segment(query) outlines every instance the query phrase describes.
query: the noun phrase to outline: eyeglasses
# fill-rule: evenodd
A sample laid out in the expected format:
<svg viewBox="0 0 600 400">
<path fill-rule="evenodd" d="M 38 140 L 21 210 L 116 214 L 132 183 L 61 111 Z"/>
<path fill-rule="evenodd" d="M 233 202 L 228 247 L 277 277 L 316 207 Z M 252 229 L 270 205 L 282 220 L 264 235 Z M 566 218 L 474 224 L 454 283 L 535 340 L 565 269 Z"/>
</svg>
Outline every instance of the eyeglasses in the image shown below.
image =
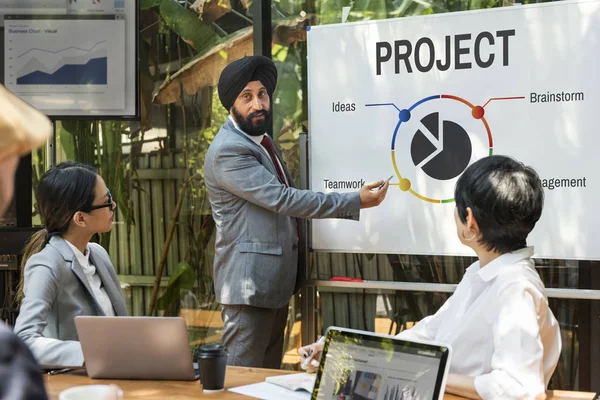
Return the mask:
<svg viewBox="0 0 600 400">
<path fill-rule="evenodd" d="M 111 194 L 110 191 L 107 190 L 107 194 L 108 200 L 106 204 L 98 205 L 93 205 L 88 208 L 85 212 L 89 212 L 88 213 L 95 210 L 107 207 L 110 207 L 112 210 L 113 204 L 113 199 Z"/>
</svg>

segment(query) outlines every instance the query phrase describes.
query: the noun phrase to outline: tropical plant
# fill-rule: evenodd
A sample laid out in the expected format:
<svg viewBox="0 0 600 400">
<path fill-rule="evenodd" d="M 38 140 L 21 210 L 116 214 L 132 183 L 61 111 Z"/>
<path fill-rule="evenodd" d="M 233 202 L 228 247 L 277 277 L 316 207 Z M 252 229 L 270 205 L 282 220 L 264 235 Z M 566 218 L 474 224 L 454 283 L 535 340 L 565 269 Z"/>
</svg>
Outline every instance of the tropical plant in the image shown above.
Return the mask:
<svg viewBox="0 0 600 400">
<path fill-rule="evenodd" d="M 185 193 L 190 210 L 184 214 L 185 225 L 189 232 L 191 240 L 185 256 L 171 276 L 166 290 L 158 300 L 157 308 L 164 311 L 164 315 L 177 315 L 180 310 L 180 300 L 191 294 L 193 287 L 197 289 L 195 297 L 199 306 L 205 307 L 214 305 L 214 293 L 212 284 L 209 255 L 209 244 L 214 234 L 214 225 L 208 200 L 208 196 L 204 183 L 203 165 L 206 152 L 221 125 L 225 122 L 228 113 L 219 105 L 215 90 L 207 89 L 212 93 L 212 98 L 209 104 L 215 105 L 211 111 L 212 117 L 210 121 L 198 119 L 200 126 L 195 126 L 197 134 L 191 135 L 186 135 L 185 148 L 188 169 L 194 174 L 188 181 L 189 188 Z M 177 212 L 173 217 L 175 221 Z"/>
<path fill-rule="evenodd" d="M 191 289 L 190 282 L 196 280 L 196 287 L 204 286 L 212 292 L 212 272 L 205 269 L 211 265 L 206 258 L 206 248 L 214 226 L 203 181 L 202 168 L 205 151 L 228 113 L 221 106 L 213 89 L 224 66 L 233 60 L 252 53 L 252 27 L 248 27 L 220 37 L 212 47 L 203 47 L 189 58 L 183 59 L 184 63 L 177 72 L 169 73 L 154 97 L 154 104 L 168 104 L 179 103 L 183 109 L 192 110 L 198 107 L 202 110 L 185 133 L 187 162 L 195 176 L 191 189 L 187 193 L 189 203 L 201 207 L 188 217 L 189 226 L 200 226 L 206 229 L 195 232 L 194 237 L 198 238 L 179 267 L 177 277 L 172 276 L 166 291 L 158 301 L 158 308 L 170 314 L 177 314 L 180 300 Z M 280 75 L 277 89 L 273 97 L 274 109 L 274 132 L 279 132 L 279 142 L 284 151 L 284 158 L 297 178 L 298 172 L 297 138 L 301 129 L 302 107 L 300 61 L 302 54 L 299 49 L 286 47 L 306 38 L 301 19 L 296 21 L 292 19 L 287 29 L 279 29 L 273 55 Z M 219 26 L 222 31 L 228 31 L 225 25 L 214 22 L 214 14 L 233 12 L 238 19 L 245 19 L 228 4 L 196 1 L 189 9 L 199 13 L 205 22 L 211 22 L 211 27 Z M 146 2 L 154 10 L 158 10 L 161 16 L 165 11 L 165 2 L 170 0 Z M 151 302 L 151 313 L 162 273 L 159 269 L 155 281 L 154 292 Z M 193 39 L 189 33 L 179 29 L 178 33 L 189 47 L 188 41 Z M 191 54 L 186 46 L 178 42 L 184 51 L 179 50 L 178 54 Z M 214 104 L 207 109 L 206 104 Z"/>
<path fill-rule="evenodd" d="M 141 190 L 137 173 L 138 159 L 145 141 L 145 135 L 153 126 L 152 112 L 166 112 L 168 121 L 174 121 L 175 110 L 172 105 L 161 106 L 161 101 L 153 102 L 155 88 L 174 74 L 173 69 L 210 55 L 227 60 L 227 55 L 235 52 L 235 45 L 243 51 L 240 56 L 252 52 L 251 39 L 251 21 L 242 12 L 234 11 L 227 0 L 189 3 L 184 1 L 166 0 L 141 0 L 140 27 L 140 78 L 141 122 L 129 122 L 81 120 L 56 121 L 57 142 L 60 146 L 57 155 L 58 160 L 73 159 L 95 166 L 112 191 L 123 223 L 129 228 L 139 222 L 134 219 L 132 193 Z M 210 295 L 213 291 L 206 250 L 214 229 L 202 178 L 202 166 L 204 153 L 226 114 L 213 99 L 214 78 L 187 98 L 188 104 L 184 104 L 183 97 L 177 98 L 184 116 L 184 132 L 168 129 L 168 137 L 162 144 L 173 143 L 181 150 L 188 173 L 179 192 L 178 205 L 171 219 L 171 227 L 185 225 L 190 237 L 189 248 L 174 270 L 165 294 L 158 300 L 157 292 L 151 302 L 167 312 L 174 313 L 177 309 L 174 293 L 184 289 L 199 288 L 199 294 L 208 296 L 204 303 L 210 302 Z M 234 14 L 241 23 L 241 32 L 236 32 L 226 24 L 214 23 L 224 13 Z M 46 158 L 40 153 L 34 168 L 34 181 L 38 181 L 45 168 Z M 109 249 L 111 241 L 109 232 L 97 238 L 105 248 Z M 165 261 L 163 257 L 156 279 L 160 282 Z M 170 242 L 166 240 L 162 253 L 168 253 Z M 184 199 L 191 211 L 181 210 Z M 177 80 L 178 89 L 188 90 Z M 245 39 L 241 46 L 235 39 Z"/>
<path fill-rule="evenodd" d="M 128 225 L 134 223 L 131 213 L 131 202 L 129 194 L 131 190 L 136 189 L 134 180 L 136 163 L 131 161 L 135 156 L 139 134 L 139 130 L 132 130 L 128 123 L 107 121 L 63 121 L 57 123 L 57 140 L 61 145 L 65 159 L 77 160 L 96 167 L 100 175 L 104 177 L 106 184 L 113 191 L 115 200 L 123 217 Z M 122 141 L 124 136 L 132 143 L 132 151 L 127 155 L 122 154 L 123 145 Z M 109 245 L 110 233 L 100 234 L 100 242 L 106 249 Z"/>
</svg>

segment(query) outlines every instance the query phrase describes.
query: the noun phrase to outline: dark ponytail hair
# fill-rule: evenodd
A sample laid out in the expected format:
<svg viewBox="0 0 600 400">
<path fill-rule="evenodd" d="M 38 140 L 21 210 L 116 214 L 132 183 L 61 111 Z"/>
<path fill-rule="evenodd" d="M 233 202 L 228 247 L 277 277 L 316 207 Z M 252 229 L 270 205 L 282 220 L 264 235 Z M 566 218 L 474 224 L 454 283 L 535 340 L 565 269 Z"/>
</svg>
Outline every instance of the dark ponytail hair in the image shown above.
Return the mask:
<svg viewBox="0 0 600 400">
<path fill-rule="evenodd" d="M 78 211 L 89 208 L 94 201 L 97 172 L 93 167 L 73 161 L 66 161 L 48 170 L 42 177 L 37 189 L 36 198 L 37 207 L 44 229 L 33 234 L 25 246 L 23 258 L 21 264 L 21 277 L 16 298 L 19 304 L 23 298 L 24 272 L 25 266 L 29 258 L 43 249 L 51 236 L 64 234 L 67 230 L 74 214 Z"/>
</svg>

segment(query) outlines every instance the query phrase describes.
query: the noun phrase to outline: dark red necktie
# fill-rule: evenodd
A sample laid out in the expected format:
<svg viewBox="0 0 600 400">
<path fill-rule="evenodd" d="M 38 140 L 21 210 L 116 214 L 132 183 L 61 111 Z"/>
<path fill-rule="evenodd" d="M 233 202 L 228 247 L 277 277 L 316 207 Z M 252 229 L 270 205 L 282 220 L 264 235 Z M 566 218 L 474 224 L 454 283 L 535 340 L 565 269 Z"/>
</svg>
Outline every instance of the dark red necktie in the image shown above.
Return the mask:
<svg viewBox="0 0 600 400">
<path fill-rule="evenodd" d="M 277 172 L 280 182 L 287 186 L 290 186 L 286 183 L 286 179 L 284 173 L 276 155 L 275 149 L 274 148 L 273 143 L 268 135 L 264 135 L 261 144 L 267 151 L 269 154 Z"/>
<path fill-rule="evenodd" d="M 284 184 L 287 187 L 289 187 L 285 177 L 284 173 L 276 155 L 275 149 L 274 148 L 273 143 L 268 135 L 264 135 L 261 144 L 267 151 L 269 154 L 277 172 L 280 182 Z M 296 223 L 298 243 L 298 251 L 301 252 L 300 241 L 300 229 L 299 224 L 300 222 L 298 218 L 296 218 Z"/>
</svg>

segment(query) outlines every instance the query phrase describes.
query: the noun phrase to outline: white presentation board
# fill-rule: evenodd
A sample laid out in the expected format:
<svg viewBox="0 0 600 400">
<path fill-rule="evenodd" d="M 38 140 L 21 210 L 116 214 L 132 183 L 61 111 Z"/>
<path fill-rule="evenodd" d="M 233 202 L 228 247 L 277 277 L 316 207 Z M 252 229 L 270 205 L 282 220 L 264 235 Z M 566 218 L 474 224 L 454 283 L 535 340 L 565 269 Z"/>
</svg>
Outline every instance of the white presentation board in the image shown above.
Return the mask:
<svg viewBox="0 0 600 400">
<path fill-rule="evenodd" d="M 473 255 L 472 251 L 460 243 L 456 235 L 453 194 L 456 181 L 467 166 L 490 154 L 509 155 L 535 168 L 545 187 L 544 214 L 527 241 L 541 257 L 575 259 L 600 259 L 600 212 L 598 202 L 600 127 L 596 117 L 600 112 L 599 90 L 600 52 L 600 1 L 590 1 L 570 1 L 387 20 L 311 27 L 308 33 L 308 66 L 310 186 L 315 191 L 349 191 L 363 183 L 393 177 L 386 200 L 377 208 L 361 210 L 361 222 L 333 219 L 312 221 L 312 249 L 329 251 L 418 254 Z"/>
</svg>

